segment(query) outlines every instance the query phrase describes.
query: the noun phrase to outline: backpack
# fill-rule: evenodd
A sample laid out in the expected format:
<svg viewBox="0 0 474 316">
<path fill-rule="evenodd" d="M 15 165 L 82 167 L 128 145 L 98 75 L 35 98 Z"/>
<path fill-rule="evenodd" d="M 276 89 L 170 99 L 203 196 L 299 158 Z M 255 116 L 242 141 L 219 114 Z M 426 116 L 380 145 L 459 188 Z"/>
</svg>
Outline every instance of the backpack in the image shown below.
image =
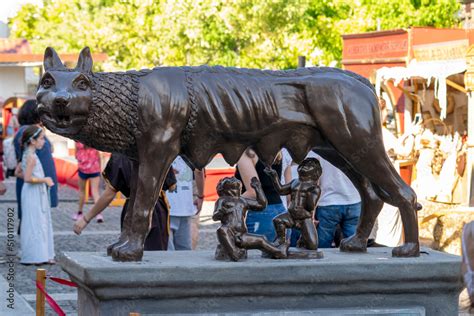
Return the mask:
<svg viewBox="0 0 474 316">
<path fill-rule="evenodd" d="M 4 159 L 4 163 L 7 169 L 15 169 L 17 165 L 17 160 L 15 152 L 15 150 L 13 142 L 13 137 L 7 137 L 3 142 Z"/>
</svg>

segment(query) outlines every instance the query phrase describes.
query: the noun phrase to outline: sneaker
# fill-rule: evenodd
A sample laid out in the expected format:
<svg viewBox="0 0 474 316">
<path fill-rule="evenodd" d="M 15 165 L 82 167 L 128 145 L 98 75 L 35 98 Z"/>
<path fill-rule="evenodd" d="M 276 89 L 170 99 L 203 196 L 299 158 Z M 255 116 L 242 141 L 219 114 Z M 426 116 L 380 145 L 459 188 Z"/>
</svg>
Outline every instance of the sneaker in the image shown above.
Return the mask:
<svg viewBox="0 0 474 316">
<path fill-rule="evenodd" d="M 73 220 L 77 220 L 83 216 L 83 213 L 81 212 L 77 212 L 79 213 L 74 214 L 72 218 Z"/>
<path fill-rule="evenodd" d="M 103 215 L 101 214 L 99 214 L 95 217 L 97 218 L 97 222 L 99 223 L 103 223 L 104 221 Z"/>
</svg>

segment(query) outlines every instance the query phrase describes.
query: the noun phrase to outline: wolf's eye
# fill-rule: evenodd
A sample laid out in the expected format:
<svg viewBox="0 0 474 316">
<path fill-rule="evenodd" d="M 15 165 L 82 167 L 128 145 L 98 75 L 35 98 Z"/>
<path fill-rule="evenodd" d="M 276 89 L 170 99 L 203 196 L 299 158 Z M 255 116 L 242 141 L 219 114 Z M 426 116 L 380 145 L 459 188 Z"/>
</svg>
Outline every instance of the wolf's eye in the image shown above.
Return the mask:
<svg viewBox="0 0 474 316">
<path fill-rule="evenodd" d="M 88 89 L 89 85 L 88 81 L 84 79 L 81 79 L 76 82 L 76 87 L 79 89 L 84 91 Z"/>
<path fill-rule="evenodd" d="M 42 82 L 42 86 L 46 89 L 47 89 L 54 85 L 54 81 L 53 79 L 49 77 L 45 77 Z"/>
</svg>

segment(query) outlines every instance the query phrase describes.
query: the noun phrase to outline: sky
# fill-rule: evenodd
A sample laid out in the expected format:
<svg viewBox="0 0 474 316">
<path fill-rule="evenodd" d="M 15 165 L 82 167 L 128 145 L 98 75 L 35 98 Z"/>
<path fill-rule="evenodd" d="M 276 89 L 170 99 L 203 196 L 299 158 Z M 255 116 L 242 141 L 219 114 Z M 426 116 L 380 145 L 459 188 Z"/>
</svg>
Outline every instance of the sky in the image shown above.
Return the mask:
<svg viewBox="0 0 474 316">
<path fill-rule="evenodd" d="M 41 0 L 2 0 L 4 1 L 0 1 L 0 21 L 6 23 L 8 18 L 14 16 L 15 14 L 20 8 L 23 4 L 30 3 L 37 4 L 41 5 L 43 1 Z"/>
</svg>

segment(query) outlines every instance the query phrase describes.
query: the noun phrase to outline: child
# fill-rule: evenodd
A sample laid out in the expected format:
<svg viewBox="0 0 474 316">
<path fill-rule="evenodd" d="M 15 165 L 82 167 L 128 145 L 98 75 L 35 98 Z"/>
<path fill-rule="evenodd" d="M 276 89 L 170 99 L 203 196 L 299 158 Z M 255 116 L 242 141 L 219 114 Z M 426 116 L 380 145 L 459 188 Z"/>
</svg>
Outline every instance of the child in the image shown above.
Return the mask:
<svg viewBox="0 0 474 316">
<path fill-rule="evenodd" d="M 271 176 L 276 189 L 280 195 L 287 195 L 292 194 L 288 208 L 288 213 L 284 213 L 279 215 L 273 219 L 278 238 L 277 242 L 279 245 L 287 243 L 286 238 L 286 229 L 291 228 L 297 228 L 301 230 L 301 237 L 298 242 L 298 246 L 310 250 L 317 250 L 318 246 L 318 235 L 313 221 L 314 213 L 320 197 L 321 191 L 318 185 L 318 181 L 322 173 L 321 165 L 316 158 L 307 158 L 298 166 L 298 179 L 293 180 L 289 183 L 282 186 L 277 172 L 269 168 L 265 169 L 266 173 Z"/>
<path fill-rule="evenodd" d="M 267 201 L 260 182 L 255 176 L 251 180 L 251 187 L 256 191 L 256 199 L 245 198 L 241 196 L 242 185 L 241 181 L 234 177 L 221 179 L 217 186 L 217 191 L 219 198 L 216 203 L 212 219 L 215 221 L 221 221 L 222 225 L 217 229 L 217 236 L 219 244 L 216 250 L 215 258 L 218 260 L 229 260 L 238 261 L 246 258 L 247 254 L 246 249 L 258 249 L 270 256 L 276 258 L 286 258 L 287 247 L 278 248 L 274 246 L 267 240 L 265 236 L 253 234 L 249 234 L 246 225 L 246 216 L 249 209 L 257 211 L 264 210 L 267 205 Z"/>
<path fill-rule="evenodd" d="M 18 118 L 21 127 L 15 135 L 13 141 L 15 152 L 15 157 L 20 161 L 22 156 L 21 141 L 23 133 L 30 125 L 42 126 L 41 124 L 37 110 L 38 105 L 36 100 L 30 99 L 25 102 L 21 107 L 19 111 Z M 58 206 L 58 180 L 54 160 L 52 155 L 53 147 L 45 134 L 45 143 L 42 149 L 37 151 L 36 153 L 41 163 L 45 176 L 52 178 L 55 185 L 51 187 L 49 191 L 50 195 L 50 203 L 52 209 Z M 16 192 L 18 207 L 18 217 L 21 221 L 21 192 L 23 184 L 23 179 L 17 177 L 16 182 Z M 17 234 L 21 234 L 19 230 Z"/>
<path fill-rule="evenodd" d="M 79 205 L 78 212 L 72 217 L 75 220 L 82 216 L 83 208 L 85 201 L 86 180 L 89 180 L 92 196 L 94 203 L 97 203 L 99 196 L 100 168 L 100 158 L 99 153 L 96 149 L 88 147 L 76 141 L 76 158 L 78 162 L 78 179 L 79 193 Z M 97 214 L 97 222 L 101 223 L 103 222 L 103 218 L 102 214 Z"/>
<path fill-rule="evenodd" d="M 38 157 L 35 151 L 42 148 L 45 142 L 44 130 L 40 127 L 34 125 L 29 127 L 24 131 L 21 141 L 23 153 L 21 163 L 17 168 L 16 175 L 23 178 L 24 182 L 21 193 L 21 200 L 23 212 L 21 223 L 21 264 L 34 264 L 38 265 L 46 263 L 54 264 L 54 249 L 53 232 L 48 188 L 54 185 L 53 180 L 49 177 L 45 177 L 43 169 Z"/>
</svg>

